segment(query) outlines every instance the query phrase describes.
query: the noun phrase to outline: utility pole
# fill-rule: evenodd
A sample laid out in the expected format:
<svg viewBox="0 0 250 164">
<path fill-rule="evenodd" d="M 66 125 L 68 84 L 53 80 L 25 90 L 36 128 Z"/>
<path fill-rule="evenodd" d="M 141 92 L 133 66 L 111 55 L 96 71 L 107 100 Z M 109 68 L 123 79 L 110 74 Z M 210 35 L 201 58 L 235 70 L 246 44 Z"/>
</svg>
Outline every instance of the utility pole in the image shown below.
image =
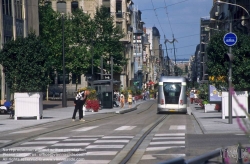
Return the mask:
<svg viewBox="0 0 250 164">
<path fill-rule="evenodd" d="M 165 39 L 164 43 L 166 48 L 167 60 L 167 76 L 171 75 L 170 74 L 170 70 L 169 61 L 168 51 L 167 51 L 166 38 L 164 34 L 164 39 Z"/>
<path fill-rule="evenodd" d="M 177 76 L 178 75 L 176 71 L 177 71 L 176 68 L 176 60 L 175 47 L 174 40 L 175 42 L 174 33 L 173 35 L 173 44 L 174 50 L 175 64 L 174 68 L 175 76 Z"/>
<path fill-rule="evenodd" d="M 175 46 L 174 42 L 178 42 L 174 37 L 174 33 L 173 35 L 173 39 L 174 40 L 170 41 L 167 39 L 165 39 L 165 44 L 166 42 L 173 43 L 174 50 L 175 64 L 174 69 L 175 77 L 177 75 L 176 68 L 176 57 L 175 50 Z"/>
</svg>

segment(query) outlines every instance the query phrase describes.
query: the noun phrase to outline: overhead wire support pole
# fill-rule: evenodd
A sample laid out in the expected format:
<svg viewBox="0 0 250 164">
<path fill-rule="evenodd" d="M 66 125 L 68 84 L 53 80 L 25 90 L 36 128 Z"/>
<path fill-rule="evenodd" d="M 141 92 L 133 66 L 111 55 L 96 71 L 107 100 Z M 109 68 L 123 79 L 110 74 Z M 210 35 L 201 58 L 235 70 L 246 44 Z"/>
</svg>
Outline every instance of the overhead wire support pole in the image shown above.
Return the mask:
<svg viewBox="0 0 250 164">
<path fill-rule="evenodd" d="M 174 37 L 174 33 L 173 35 L 173 39 L 174 40 L 170 41 L 167 39 L 165 39 L 165 42 L 168 42 L 173 44 L 174 48 L 174 54 L 175 60 L 174 73 L 176 76 L 176 57 L 175 50 L 175 46 L 174 42 L 178 42 Z"/>
<path fill-rule="evenodd" d="M 167 60 L 167 70 L 168 68 L 167 73 L 168 77 L 170 74 L 170 70 L 169 61 L 168 50 L 167 52 L 168 48 L 167 50 L 166 38 L 164 34 L 164 39 L 165 39 L 164 43 L 166 48 Z"/>
<path fill-rule="evenodd" d="M 177 76 L 176 67 L 176 58 L 175 47 L 174 40 L 175 42 L 174 33 L 173 35 L 173 42 L 174 52 L 175 62 L 174 73 L 175 71 L 175 76 Z"/>
</svg>

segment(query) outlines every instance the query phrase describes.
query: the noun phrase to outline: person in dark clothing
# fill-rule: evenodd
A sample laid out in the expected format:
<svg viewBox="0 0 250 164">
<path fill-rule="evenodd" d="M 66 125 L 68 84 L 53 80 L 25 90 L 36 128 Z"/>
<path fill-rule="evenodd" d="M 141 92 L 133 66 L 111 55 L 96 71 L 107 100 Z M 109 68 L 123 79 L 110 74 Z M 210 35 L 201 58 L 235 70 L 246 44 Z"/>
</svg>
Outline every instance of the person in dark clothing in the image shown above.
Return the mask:
<svg viewBox="0 0 250 164">
<path fill-rule="evenodd" d="M 113 100 L 113 106 L 118 107 L 120 106 L 117 104 L 115 100 Z"/>
<path fill-rule="evenodd" d="M 82 91 L 77 94 L 74 101 L 75 105 L 75 107 L 72 118 L 72 121 L 75 121 L 75 117 L 78 110 L 79 110 L 79 117 L 80 121 L 86 121 L 83 118 L 83 104 L 84 106 L 87 99 L 87 95 L 88 97 L 89 91 L 87 90 L 83 91 Z"/>
<path fill-rule="evenodd" d="M 9 101 L 5 101 L 4 104 L 5 108 L 6 106 L 7 112 L 11 115 L 8 117 L 12 118 L 12 113 L 13 113 L 11 109 L 11 102 Z"/>
</svg>

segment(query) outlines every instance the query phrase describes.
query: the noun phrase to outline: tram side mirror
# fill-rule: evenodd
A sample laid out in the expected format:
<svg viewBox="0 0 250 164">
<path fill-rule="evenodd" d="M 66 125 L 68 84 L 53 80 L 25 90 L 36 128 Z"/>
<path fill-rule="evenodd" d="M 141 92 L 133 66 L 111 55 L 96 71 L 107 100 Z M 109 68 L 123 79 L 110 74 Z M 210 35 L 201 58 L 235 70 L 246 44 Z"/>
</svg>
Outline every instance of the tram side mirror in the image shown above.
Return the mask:
<svg viewBox="0 0 250 164">
<path fill-rule="evenodd" d="M 226 53 L 225 55 L 224 53 L 224 59 L 227 61 L 231 61 L 231 63 L 234 59 L 234 55 L 230 53 Z"/>
</svg>

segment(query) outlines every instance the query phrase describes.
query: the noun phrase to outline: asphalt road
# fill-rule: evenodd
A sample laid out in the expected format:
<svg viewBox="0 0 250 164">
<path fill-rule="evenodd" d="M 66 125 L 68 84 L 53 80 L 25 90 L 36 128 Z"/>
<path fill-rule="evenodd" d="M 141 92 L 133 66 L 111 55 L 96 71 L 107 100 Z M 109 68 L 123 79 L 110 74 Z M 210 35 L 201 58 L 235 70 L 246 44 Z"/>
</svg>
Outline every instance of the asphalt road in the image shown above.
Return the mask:
<svg viewBox="0 0 250 164">
<path fill-rule="evenodd" d="M 124 114 L 98 114 L 86 116 L 86 122 L 73 122 L 69 119 L 36 126 L 29 128 L 12 131 L 0 135 L 0 140 L 10 139 L 16 143 L 5 147 L 0 152 L 1 158 L 6 158 L 13 159 L 14 156 L 27 161 L 15 160 L 9 163 L 39 163 L 39 160 L 47 160 L 45 163 L 51 164 L 58 163 L 66 164 L 66 158 L 79 159 L 83 159 L 82 163 L 106 163 L 115 164 L 119 163 L 149 129 L 153 125 L 159 120 L 166 117 L 163 121 L 158 124 L 145 138 L 137 150 L 132 157 L 127 163 L 132 164 L 149 164 L 161 162 L 171 158 L 181 157 L 188 159 L 198 156 L 218 148 L 235 145 L 239 142 L 245 144 L 249 144 L 248 137 L 231 134 L 211 134 L 209 135 L 201 134 L 199 127 L 192 115 L 184 114 L 174 114 L 170 115 L 162 114 L 156 114 L 156 105 L 154 101 L 149 101 L 140 105 L 137 110 Z M 52 101 L 48 102 L 44 101 L 44 106 L 56 108 L 62 104 L 61 101 Z M 5 155 L 14 151 L 15 155 Z M 53 152 L 57 149 L 62 152 Z M 68 104 L 74 103 L 72 101 L 68 101 Z M 52 161 L 56 159 L 57 157 L 57 161 Z"/>
</svg>

